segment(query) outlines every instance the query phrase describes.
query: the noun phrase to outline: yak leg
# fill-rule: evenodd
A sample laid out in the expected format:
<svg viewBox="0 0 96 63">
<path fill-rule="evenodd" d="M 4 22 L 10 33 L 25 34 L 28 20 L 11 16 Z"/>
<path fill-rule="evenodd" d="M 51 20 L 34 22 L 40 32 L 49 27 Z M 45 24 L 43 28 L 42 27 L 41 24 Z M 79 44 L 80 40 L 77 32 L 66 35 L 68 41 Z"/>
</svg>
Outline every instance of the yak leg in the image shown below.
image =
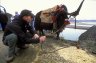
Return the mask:
<svg viewBox="0 0 96 63">
<path fill-rule="evenodd" d="M 57 32 L 57 35 L 56 39 L 59 40 L 61 38 L 59 36 L 60 32 Z"/>
<path fill-rule="evenodd" d="M 40 35 L 43 36 L 45 35 L 44 31 L 42 30 L 44 29 L 40 30 Z"/>
</svg>

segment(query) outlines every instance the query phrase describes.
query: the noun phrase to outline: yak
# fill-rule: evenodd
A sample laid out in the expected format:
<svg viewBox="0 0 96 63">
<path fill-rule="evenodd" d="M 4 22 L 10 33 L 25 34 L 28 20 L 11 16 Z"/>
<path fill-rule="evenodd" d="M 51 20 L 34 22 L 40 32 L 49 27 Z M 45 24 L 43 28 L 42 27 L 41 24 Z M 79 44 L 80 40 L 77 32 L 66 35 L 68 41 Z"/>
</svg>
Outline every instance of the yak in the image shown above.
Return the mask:
<svg viewBox="0 0 96 63">
<path fill-rule="evenodd" d="M 69 13 L 68 12 L 67 7 L 64 5 L 57 5 L 53 7 L 46 10 L 41 11 L 37 13 L 35 17 L 35 21 L 34 26 L 35 24 L 35 30 L 38 31 L 39 31 L 43 34 L 41 35 L 45 35 L 43 31 L 44 29 L 47 30 L 55 30 L 55 33 L 57 33 L 57 39 L 59 39 L 59 35 L 61 31 L 62 33 L 62 31 L 66 26 L 67 25 L 71 23 L 68 21 L 68 15 L 71 16 L 77 17 L 75 16 L 79 15 L 79 12 L 84 1 L 85 0 L 83 0 L 78 8 L 75 12 Z"/>
<path fill-rule="evenodd" d="M 45 35 L 43 31 L 43 29 L 46 30 L 56 30 L 57 31 L 58 29 L 58 32 L 56 32 L 57 34 L 57 39 L 59 39 L 59 34 L 68 23 L 69 25 L 69 21 L 66 20 L 68 20 L 67 11 L 67 7 L 65 5 L 61 5 L 61 6 L 58 5 L 54 7 L 43 11 L 38 12 L 35 17 L 35 30 L 37 30 L 41 31 L 42 35 Z M 65 11 L 66 11 L 66 12 L 65 13 Z M 66 22 L 67 22 L 67 23 L 66 24 Z"/>
</svg>

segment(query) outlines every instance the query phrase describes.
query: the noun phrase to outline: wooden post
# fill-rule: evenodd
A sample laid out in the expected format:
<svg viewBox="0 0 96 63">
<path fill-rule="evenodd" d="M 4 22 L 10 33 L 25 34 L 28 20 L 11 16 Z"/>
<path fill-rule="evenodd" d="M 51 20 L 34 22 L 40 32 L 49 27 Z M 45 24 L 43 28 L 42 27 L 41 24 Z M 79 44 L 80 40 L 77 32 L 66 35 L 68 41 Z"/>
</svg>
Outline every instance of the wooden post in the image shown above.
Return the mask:
<svg viewBox="0 0 96 63">
<path fill-rule="evenodd" d="M 74 17 L 75 19 L 75 30 L 76 28 L 76 17 Z"/>
</svg>

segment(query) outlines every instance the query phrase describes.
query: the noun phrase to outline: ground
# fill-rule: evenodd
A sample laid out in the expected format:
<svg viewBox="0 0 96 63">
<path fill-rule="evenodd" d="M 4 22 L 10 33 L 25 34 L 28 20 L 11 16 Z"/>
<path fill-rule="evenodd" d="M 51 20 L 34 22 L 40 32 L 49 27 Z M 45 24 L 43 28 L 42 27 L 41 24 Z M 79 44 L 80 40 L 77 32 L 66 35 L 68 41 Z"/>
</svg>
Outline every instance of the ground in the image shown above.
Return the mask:
<svg viewBox="0 0 96 63">
<path fill-rule="evenodd" d="M 96 63 L 96 55 L 89 53 L 85 51 L 80 48 L 81 49 L 77 49 L 76 44 L 76 42 L 63 40 L 57 40 L 50 36 L 51 37 L 47 37 L 47 41 L 46 39 L 45 43 L 41 44 L 33 44 L 35 45 L 30 44 L 28 49 L 24 50 L 20 50 L 19 52 L 19 56 L 18 54 L 15 59 L 12 63 Z M 8 51 L 8 47 L 3 45 L 2 42 L 2 38 L 3 32 L 0 32 L 0 63 L 7 63 L 5 62 L 5 58 L 6 56 Z"/>
</svg>

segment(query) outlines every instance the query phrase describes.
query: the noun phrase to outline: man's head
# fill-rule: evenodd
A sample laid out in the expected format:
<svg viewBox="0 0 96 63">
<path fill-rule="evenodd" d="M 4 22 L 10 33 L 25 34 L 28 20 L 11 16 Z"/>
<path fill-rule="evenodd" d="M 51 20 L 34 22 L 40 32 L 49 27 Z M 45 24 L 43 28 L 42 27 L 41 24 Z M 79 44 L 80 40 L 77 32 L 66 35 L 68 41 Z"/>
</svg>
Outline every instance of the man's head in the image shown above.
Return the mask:
<svg viewBox="0 0 96 63">
<path fill-rule="evenodd" d="M 27 22 L 31 22 L 32 20 L 32 14 L 30 10 L 22 10 L 20 14 L 20 18 Z"/>
</svg>

